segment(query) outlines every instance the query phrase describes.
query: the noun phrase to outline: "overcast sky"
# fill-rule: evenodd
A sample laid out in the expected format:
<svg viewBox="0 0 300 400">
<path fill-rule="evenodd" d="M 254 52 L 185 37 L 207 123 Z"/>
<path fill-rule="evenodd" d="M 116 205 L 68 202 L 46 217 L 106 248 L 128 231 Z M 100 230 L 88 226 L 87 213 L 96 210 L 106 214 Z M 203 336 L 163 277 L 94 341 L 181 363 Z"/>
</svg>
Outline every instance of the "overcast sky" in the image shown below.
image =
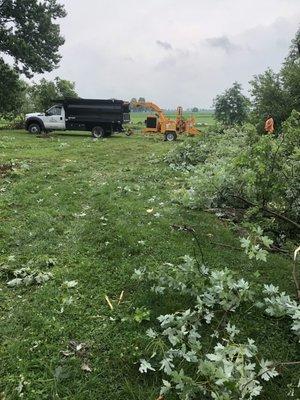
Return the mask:
<svg viewBox="0 0 300 400">
<path fill-rule="evenodd" d="M 228 87 L 236 80 L 242 83 L 247 93 L 248 82 L 254 74 L 261 73 L 268 67 L 278 70 L 283 59 L 287 53 L 290 42 L 300 24 L 300 0 L 105 0 L 61 0 L 65 5 L 68 15 L 61 23 L 62 33 L 67 41 L 61 49 L 62 59 L 59 67 L 52 75 L 75 81 L 79 96 L 89 98 L 118 98 L 126 100 L 142 96 L 157 103 L 165 108 L 181 105 L 185 107 L 195 106 L 210 107 L 214 96 Z"/>
</svg>

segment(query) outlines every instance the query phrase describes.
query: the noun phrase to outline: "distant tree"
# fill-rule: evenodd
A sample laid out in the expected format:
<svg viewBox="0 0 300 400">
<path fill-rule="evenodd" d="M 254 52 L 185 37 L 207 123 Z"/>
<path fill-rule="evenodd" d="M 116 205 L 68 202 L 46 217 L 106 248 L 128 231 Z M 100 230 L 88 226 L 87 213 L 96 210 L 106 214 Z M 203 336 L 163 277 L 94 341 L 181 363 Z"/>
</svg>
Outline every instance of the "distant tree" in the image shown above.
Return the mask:
<svg viewBox="0 0 300 400">
<path fill-rule="evenodd" d="M 138 111 L 145 111 L 146 109 L 142 104 L 146 103 L 145 102 L 145 98 L 143 97 L 139 97 L 138 102 L 140 105 L 138 108 Z"/>
<path fill-rule="evenodd" d="M 78 95 L 75 88 L 75 82 L 74 82 L 56 77 L 54 81 L 55 83 L 58 96 L 58 98 L 76 98 L 79 96 Z"/>
<path fill-rule="evenodd" d="M 63 99 L 69 97 L 73 98 L 78 96 L 75 89 L 75 83 L 73 82 L 56 77 L 53 81 L 48 81 L 43 78 L 40 82 L 33 85 L 29 90 L 34 110 L 38 111 L 42 111 L 48 108 L 53 104 L 53 100 L 58 100 Z"/>
<path fill-rule="evenodd" d="M 49 108 L 52 103 L 51 99 L 52 100 L 53 100 L 57 98 L 57 94 L 56 87 L 55 83 L 51 81 L 47 81 L 47 80 L 43 78 L 39 83 L 35 83 L 29 90 L 33 105 L 33 111 L 43 111 L 48 108 Z"/>
<path fill-rule="evenodd" d="M 34 73 L 42 73 L 46 71 L 52 71 L 57 65 L 60 59 L 58 52 L 60 46 L 64 43 L 64 39 L 60 35 L 60 30 L 59 25 L 55 23 L 56 20 L 66 16 L 65 8 L 55 0 L 0 0 L 0 57 L 3 63 L 3 54 L 9 55 L 13 59 L 15 70 L 29 77 Z"/>
<path fill-rule="evenodd" d="M 192 110 L 192 112 L 199 112 L 199 108 L 197 107 L 193 107 Z"/>
<path fill-rule="evenodd" d="M 132 98 L 130 102 L 130 105 L 131 111 L 136 111 L 136 106 L 135 106 L 137 102 L 137 99 L 136 98 Z"/>
<path fill-rule="evenodd" d="M 233 86 L 225 91 L 223 94 L 216 96 L 214 102 L 215 112 L 215 116 L 216 120 L 228 126 L 236 124 L 242 124 L 247 119 L 250 103 L 248 99 L 242 94 L 242 88 L 240 84 L 236 82 L 234 82 Z"/>
</svg>

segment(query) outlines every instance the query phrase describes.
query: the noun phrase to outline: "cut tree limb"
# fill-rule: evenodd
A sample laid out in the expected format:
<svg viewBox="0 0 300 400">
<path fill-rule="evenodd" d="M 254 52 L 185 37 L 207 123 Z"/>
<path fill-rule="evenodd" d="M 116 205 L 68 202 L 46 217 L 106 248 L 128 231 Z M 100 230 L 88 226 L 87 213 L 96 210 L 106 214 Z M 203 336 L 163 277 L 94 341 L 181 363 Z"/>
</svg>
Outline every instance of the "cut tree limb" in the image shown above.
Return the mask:
<svg viewBox="0 0 300 400">
<path fill-rule="evenodd" d="M 262 207 L 257 204 L 256 204 L 241 196 L 237 195 L 230 195 L 233 197 L 239 199 L 249 205 L 256 207 L 258 207 L 263 211 L 269 214 L 274 216 L 279 219 L 283 220 L 293 225 L 300 230 L 300 224 L 299 224 L 295 221 L 294 221 L 289 218 L 270 209 L 266 207 Z"/>
</svg>

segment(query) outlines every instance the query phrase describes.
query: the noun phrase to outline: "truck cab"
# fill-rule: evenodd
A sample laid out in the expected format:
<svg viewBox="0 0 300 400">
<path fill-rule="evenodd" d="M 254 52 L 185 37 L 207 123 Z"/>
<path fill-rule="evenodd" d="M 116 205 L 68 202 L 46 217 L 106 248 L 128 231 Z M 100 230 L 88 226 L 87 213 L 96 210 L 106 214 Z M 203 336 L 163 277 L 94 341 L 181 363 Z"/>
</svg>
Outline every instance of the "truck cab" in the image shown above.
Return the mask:
<svg viewBox="0 0 300 400">
<path fill-rule="evenodd" d="M 65 130 L 66 128 L 66 123 L 65 110 L 63 106 L 61 105 L 55 105 L 45 112 L 44 123 L 46 129 L 57 130 Z"/>
<path fill-rule="evenodd" d="M 66 130 L 65 108 L 61 105 L 58 104 L 53 106 L 44 113 L 36 113 L 26 114 L 26 128 L 29 133 L 36 134 L 40 133 L 41 131 L 62 130 Z"/>
</svg>

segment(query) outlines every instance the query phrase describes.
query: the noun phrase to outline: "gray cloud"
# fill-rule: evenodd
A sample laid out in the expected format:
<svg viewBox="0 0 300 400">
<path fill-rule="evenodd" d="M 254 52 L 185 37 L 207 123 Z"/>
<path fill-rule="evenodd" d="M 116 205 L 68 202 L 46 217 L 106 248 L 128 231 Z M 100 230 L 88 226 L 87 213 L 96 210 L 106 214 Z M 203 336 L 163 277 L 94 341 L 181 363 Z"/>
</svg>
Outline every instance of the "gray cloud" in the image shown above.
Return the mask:
<svg viewBox="0 0 300 400">
<path fill-rule="evenodd" d="M 227 88 L 236 80 L 242 83 L 246 92 L 248 88 L 248 82 L 254 74 L 259 74 L 269 67 L 277 71 L 288 51 L 288 47 L 299 25 L 300 15 L 299 0 L 213 0 L 207 1 L 189 0 L 189 7 L 182 7 L 182 0 L 152 0 L 141 4 L 141 0 L 128 0 L 124 2 L 117 0 L 90 0 L 86 2 L 79 0 L 59 0 L 66 5 L 68 16 L 61 21 L 62 33 L 67 40 L 61 50 L 62 58 L 59 69 L 43 76 L 52 80 L 56 75 L 76 82 L 76 87 L 80 96 L 88 98 L 114 98 L 128 99 L 141 96 L 153 101 L 165 108 L 179 106 L 188 107 L 193 106 L 210 107 L 214 96 Z M 168 15 L 163 24 L 159 18 L 149 18 L 149 15 L 156 15 L 158 9 L 162 15 Z M 98 31 L 99 19 L 102 25 L 102 35 Z M 247 14 L 247 18 L 239 17 Z M 42 77 L 36 76 L 35 81 Z"/>
<path fill-rule="evenodd" d="M 172 50 L 173 48 L 171 44 L 165 41 L 162 41 L 158 40 L 157 39 L 156 44 L 159 46 L 163 48 L 163 49 L 169 51 L 167 50 Z"/>
<path fill-rule="evenodd" d="M 230 53 L 236 50 L 240 49 L 240 47 L 231 42 L 228 36 L 222 35 L 224 36 L 215 37 L 206 39 L 206 42 L 210 47 L 219 48 L 223 50 L 227 53 Z"/>
<path fill-rule="evenodd" d="M 124 61 L 133 63 L 135 61 L 133 57 L 129 56 L 125 56 L 123 59 Z"/>
</svg>

